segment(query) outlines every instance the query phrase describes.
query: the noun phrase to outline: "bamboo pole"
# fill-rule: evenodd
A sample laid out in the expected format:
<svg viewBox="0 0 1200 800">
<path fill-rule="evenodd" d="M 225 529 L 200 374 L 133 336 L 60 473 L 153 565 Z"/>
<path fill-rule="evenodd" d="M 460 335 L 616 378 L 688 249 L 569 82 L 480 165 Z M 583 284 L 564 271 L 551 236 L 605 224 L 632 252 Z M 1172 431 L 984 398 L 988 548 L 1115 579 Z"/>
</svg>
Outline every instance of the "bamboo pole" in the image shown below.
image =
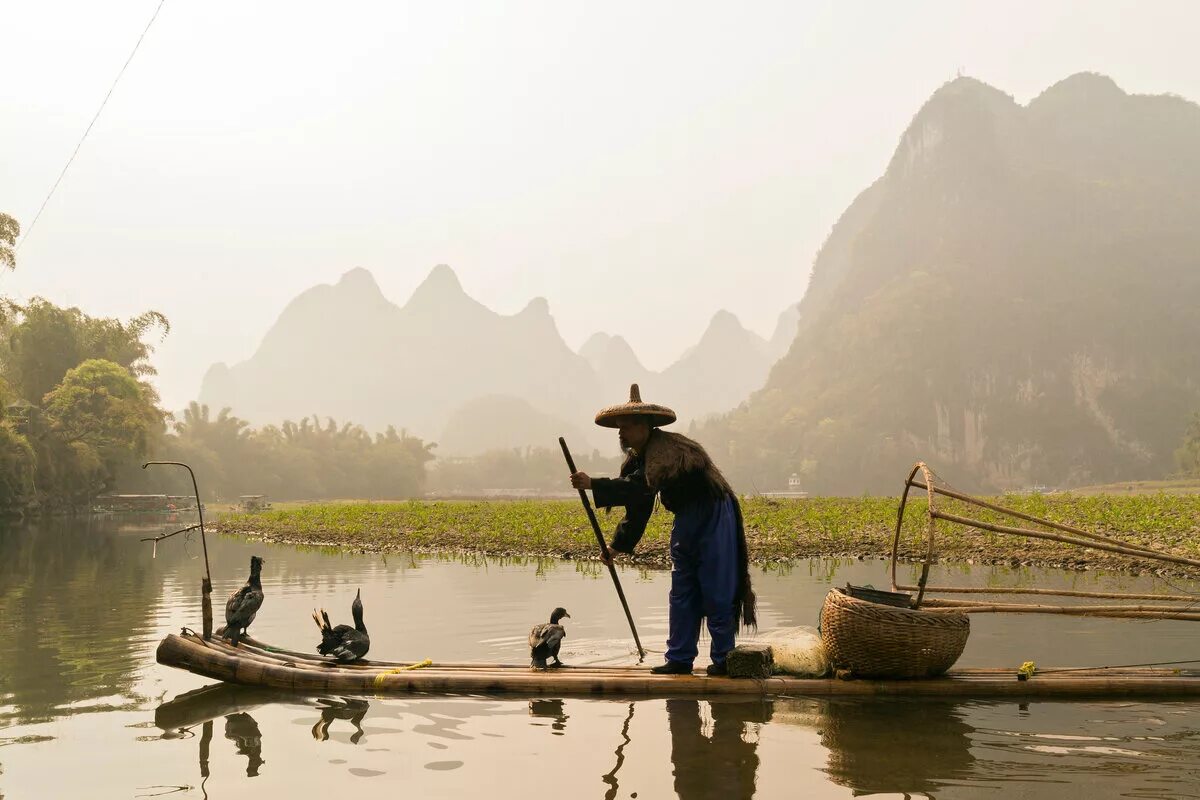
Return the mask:
<svg viewBox="0 0 1200 800">
<path fill-rule="evenodd" d="M 1179 595 L 1144 593 L 1091 592 L 1087 591 L 1059 589 L 1044 589 L 1028 587 L 997 587 L 977 586 L 973 587 L 957 586 L 935 586 L 931 585 L 926 587 L 927 591 L 941 593 L 1008 594 L 1046 595 L 1084 598 L 1117 599 L 1121 598 L 1200 603 L 1200 594 L 1192 595 Z M 904 584 L 895 584 L 894 588 L 899 591 L 915 591 L 918 587 Z"/>
<path fill-rule="evenodd" d="M 931 598 L 926 601 L 926 610 L 930 613 L 952 612 L 967 613 L 1031 613 L 1087 617 L 1200 621 L 1200 611 L 1189 608 L 1126 605 L 1094 606 L 1083 605 L 1067 606 L 950 600 Z"/>
<path fill-rule="evenodd" d="M 953 498 L 1003 514 L 1077 535 L 1102 541 L 1115 541 L 1113 538 L 1061 523 L 1039 518 L 1014 509 L 1009 509 L 989 502 L 948 488 L 935 485 L 931 482 L 924 484 L 910 480 L 911 485 L 917 488 L 928 489 L 935 493 Z"/>
<path fill-rule="evenodd" d="M 1121 543 L 1090 541 L 1063 535 L 989 523 L 931 509 L 930 515 L 936 518 L 991 532 L 1022 536 L 1077 545 L 1083 547 L 1190 566 L 1200 567 L 1200 560 L 1166 554 Z"/>
<path fill-rule="evenodd" d="M 608 547 L 590 502 L 584 489 L 578 489 L 579 495 L 593 530 L 594 534 L 617 593 L 641 659 L 645 658 L 646 652 L 642 646 L 614 564 Z M 571 454 L 564 437 L 560 436 L 558 440 L 571 474 L 575 474 L 577 470 Z"/>
</svg>

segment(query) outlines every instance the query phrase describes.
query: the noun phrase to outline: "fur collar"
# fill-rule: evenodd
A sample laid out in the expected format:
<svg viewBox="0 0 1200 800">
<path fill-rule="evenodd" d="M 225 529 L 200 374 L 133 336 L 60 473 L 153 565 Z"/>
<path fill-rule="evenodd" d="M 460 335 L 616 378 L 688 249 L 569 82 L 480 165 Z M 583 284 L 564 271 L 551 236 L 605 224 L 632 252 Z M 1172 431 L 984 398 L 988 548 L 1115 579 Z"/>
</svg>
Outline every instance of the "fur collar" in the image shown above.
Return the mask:
<svg viewBox="0 0 1200 800">
<path fill-rule="evenodd" d="M 715 486 L 732 495 L 732 490 L 711 459 L 700 444 L 681 434 L 655 429 L 652 433 L 644 449 L 643 460 L 647 485 L 653 488 L 661 488 L 664 482 L 678 478 L 686 473 L 701 471 Z"/>
</svg>

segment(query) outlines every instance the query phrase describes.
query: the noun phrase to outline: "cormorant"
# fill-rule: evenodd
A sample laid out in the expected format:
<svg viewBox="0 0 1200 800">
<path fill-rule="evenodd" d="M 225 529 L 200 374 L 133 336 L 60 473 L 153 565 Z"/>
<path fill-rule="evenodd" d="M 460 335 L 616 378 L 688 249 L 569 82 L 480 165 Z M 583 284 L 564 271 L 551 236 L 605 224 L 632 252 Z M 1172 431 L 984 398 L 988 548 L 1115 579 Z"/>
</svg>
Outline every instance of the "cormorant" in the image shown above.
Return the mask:
<svg viewBox="0 0 1200 800">
<path fill-rule="evenodd" d="M 529 635 L 528 641 L 531 649 L 531 668 L 547 669 L 547 658 L 553 658 L 556 667 L 563 666 L 558 656 L 562 640 L 566 635 L 563 626 L 559 623 L 562 617 L 571 617 L 564 608 L 558 607 L 552 613 L 548 624 L 544 623 L 534 626 Z"/>
<path fill-rule="evenodd" d="M 226 604 L 226 625 L 223 632 L 224 637 L 230 639 L 233 645 L 238 646 L 240 638 L 255 618 L 257 612 L 263 603 L 264 597 L 260 576 L 264 560 L 257 556 L 252 556 L 249 577 L 245 585 L 231 595 Z"/>
<path fill-rule="evenodd" d="M 313 618 L 322 634 L 322 640 L 316 648 L 321 655 L 331 656 L 339 662 L 352 662 L 363 658 L 369 650 L 370 638 L 363 620 L 363 606 L 361 600 L 361 589 L 352 604 L 353 627 L 343 624 L 333 627 L 326 612 L 323 608 L 319 615 L 314 609 Z"/>
</svg>

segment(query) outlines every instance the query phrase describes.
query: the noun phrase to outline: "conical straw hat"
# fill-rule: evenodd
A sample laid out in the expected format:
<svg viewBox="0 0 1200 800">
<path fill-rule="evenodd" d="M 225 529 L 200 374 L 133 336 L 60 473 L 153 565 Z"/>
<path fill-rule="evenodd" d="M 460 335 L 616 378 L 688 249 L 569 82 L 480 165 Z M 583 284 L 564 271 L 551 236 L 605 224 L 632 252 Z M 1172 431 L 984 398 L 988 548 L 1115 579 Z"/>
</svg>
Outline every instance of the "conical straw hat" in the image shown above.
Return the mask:
<svg viewBox="0 0 1200 800">
<path fill-rule="evenodd" d="M 676 420 L 676 415 L 674 411 L 664 406 L 642 401 L 637 383 L 630 386 L 630 398 L 628 402 L 607 407 L 598 412 L 595 418 L 596 424 L 604 427 L 615 428 L 619 427 L 619 422 L 622 417 L 637 416 L 645 417 L 650 426 L 657 427 L 668 425 Z"/>
</svg>

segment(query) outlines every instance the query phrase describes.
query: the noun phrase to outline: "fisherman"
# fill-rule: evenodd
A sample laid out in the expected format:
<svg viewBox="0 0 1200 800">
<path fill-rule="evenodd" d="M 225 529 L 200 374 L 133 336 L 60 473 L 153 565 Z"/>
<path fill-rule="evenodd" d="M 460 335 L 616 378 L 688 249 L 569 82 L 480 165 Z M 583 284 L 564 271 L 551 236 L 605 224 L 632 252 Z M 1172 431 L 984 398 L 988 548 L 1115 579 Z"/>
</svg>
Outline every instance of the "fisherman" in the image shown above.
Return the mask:
<svg viewBox="0 0 1200 800">
<path fill-rule="evenodd" d="M 672 409 L 642 401 L 637 384 L 631 385 L 630 402 L 602 409 L 594 418 L 597 425 L 618 429 L 620 445 L 626 456 L 618 479 L 592 478 L 580 471 L 570 476 L 573 488 L 591 489 L 597 508 L 625 507 L 625 514 L 617 527 L 610 546 L 616 552 L 631 554 L 643 534 L 658 494 L 664 506 L 675 515 L 669 544 L 673 566 L 670 596 L 669 630 L 665 663 L 651 669 L 656 674 L 690 674 L 697 655 L 701 621 L 706 618 L 711 639 L 709 675 L 726 675 L 726 656 L 734 648 L 737 625 L 756 626 L 755 596 L 751 586 L 746 539 L 740 507 L 732 489 L 701 446 L 685 436 L 659 429 L 677 419 Z"/>
</svg>

